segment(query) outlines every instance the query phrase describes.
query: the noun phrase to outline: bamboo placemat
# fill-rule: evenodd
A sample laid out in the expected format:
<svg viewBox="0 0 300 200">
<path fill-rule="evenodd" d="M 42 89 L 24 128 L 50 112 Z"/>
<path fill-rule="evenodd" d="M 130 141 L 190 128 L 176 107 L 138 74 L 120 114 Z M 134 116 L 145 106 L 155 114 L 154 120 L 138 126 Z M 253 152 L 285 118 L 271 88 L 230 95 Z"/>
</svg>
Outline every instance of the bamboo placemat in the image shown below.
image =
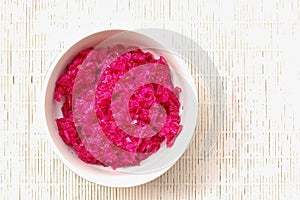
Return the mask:
<svg viewBox="0 0 300 200">
<path fill-rule="evenodd" d="M 278 0 L 274 1 L 195 1 L 175 1 L 123 1 L 119 0 L 105 1 L 85 1 L 81 0 L 65 1 L 26 1 L 2 0 L 0 4 L 0 49 L 1 53 L 0 70 L 0 199 L 151 199 L 300 199 L 300 114 L 299 97 L 300 75 L 299 42 L 300 8 L 299 1 Z M 207 52 L 219 70 L 219 78 L 223 80 L 226 93 L 226 119 L 216 144 L 207 155 L 202 155 L 199 151 L 203 129 L 199 126 L 195 138 L 186 153 L 168 172 L 151 182 L 137 187 L 120 189 L 105 187 L 91 183 L 79 177 L 63 165 L 48 144 L 46 137 L 47 133 L 40 120 L 41 112 L 38 108 L 38 100 L 45 75 L 49 65 L 59 51 L 69 44 L 75 32 L 91 31 L 126 24 L 133 24 L 138 27 L 155 27 L 171 29 L 192 38 Z M 204 101 L 203 107 L 209 103 Z"/>
</svg>

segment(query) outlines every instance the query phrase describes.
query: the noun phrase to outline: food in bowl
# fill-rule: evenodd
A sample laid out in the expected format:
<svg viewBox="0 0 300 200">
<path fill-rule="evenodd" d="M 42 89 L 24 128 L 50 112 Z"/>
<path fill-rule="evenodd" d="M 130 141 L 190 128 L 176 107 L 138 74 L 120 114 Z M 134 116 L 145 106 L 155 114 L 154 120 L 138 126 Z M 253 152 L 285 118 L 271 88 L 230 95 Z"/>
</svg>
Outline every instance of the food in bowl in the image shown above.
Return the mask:
<svg viewBox="0 0 300 200">
<path fill-rule="evenodd" d="M 89 48 L 84 50 L 77 54 L 71 63 L 67 66 L 65 71 L 56 82 L 55 92 L 54 97 L 56 101 L 63 103 L 61 108 L 62 114 L 61 118 L 56 119 L 59 134 L 63 141 L 74 149 L 81 160 L 87 163 L 113 167 L 113 169 L 122 167 L 137 166 L 144 160 L 159 150 L 164 141 L 167 147 L 172 147 L 176 138 L 182 129 L 180 113 L 181 107 L 179 96 L 181 89 L 173 84 L 169 66 L 166 60 L 161 56 L 157 59 L 151 52 L 147 52 L 135 47 L 128 47 L 119 44 L 112 47 Z M 141 127 L 147 127 L 155 116 L 158 122 L 163 122 L 163 126 L 153 127 L 154 135 L 142 135 L 129 133 L 117 124 L 117 116 L 120 110 L 119 118 L 122 114 L 122 109 L 128 109 L 131 119 L 131 123 Z M 128 72 L 133 71 L 143 65 L 148 65 L 148 71 L 156 69 L 155 66 L 162 66 L 157 74 L 155 82 L 142 85 L 131 94 L 132 88 L 130 89 L 132 81 L 138 81 L 143 82 L 146 78 L 148 72 L 144 70 L 144 74 L 134 77 L 135 80 L 127 80 L 127 85 L 117 85 L 124 78 Z M 165 118 L 158 114 L 156 115 L 150 112 L 151 108 L 159 103 L 164 109 L 166 114 Z M 97 122 L 94 127 L 79 120 L 93 121 L 96 115 Z M 127 94 L 131 95 L 127 106 L 126 102 L 121 106 L 123 100 L 121 97 Z M 112 105 L 119 105 L 117 109 Z M 92 98 L 93 104 L 90 103 Z M 117 92 L 115 88 L 119 88 Z"/>
</svg>

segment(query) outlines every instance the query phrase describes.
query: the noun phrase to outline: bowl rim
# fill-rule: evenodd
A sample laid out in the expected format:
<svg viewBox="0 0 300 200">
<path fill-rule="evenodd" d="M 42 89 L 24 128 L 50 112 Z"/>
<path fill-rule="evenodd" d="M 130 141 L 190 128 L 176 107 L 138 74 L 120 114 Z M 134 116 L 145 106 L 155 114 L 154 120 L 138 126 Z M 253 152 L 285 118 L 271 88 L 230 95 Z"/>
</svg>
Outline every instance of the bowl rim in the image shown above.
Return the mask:
<svg viewBox="0 0 300 200">
<path fill-rule="evenodd" d="M 128 187 L 140 185 L 148 182 L 160 176 L 172 167 L 178 160 L 182 155 L 181 155 L 172 163 L 157 171 L 147 174 L 132 174 L 113 171 L 118 176 L 124 178 L 125 176 L 126 181 L 121 181 L 118 183 L 114 182 L 110 182 L 106 180 L 104 182 L 101 178 L 99 179 L 95 174 L 91 174 L 86 171 L 81 170 L 81 169 L 68 160 L 58 148 L 50 133 L 50 128 L 47 119 L 47 114 L 45 111 L 47 94 L 47 90 L 49 85 L 49 81 L 52 75 L 54 70 L 59 62 L 66 53 L 70 51 L 76 45 L 90 37 L 94 35 L 101 34 L 105 32 L 118 31 L 133 31 L 135 30 L 113 29 L 107 29 L 105 30 L 100 30 L 91 32 L 78 37 L 79 39 L 73 41 L 59 52 L 51 63 L 46 73 L 46 75 L 43 81 L 41 104 L 42 108 L 41 109 L 43 113 L 43 124 L 46 128 L 48 141 L 52 147 L 55 153 L 64 164 L 72 171 L 79 176 L 91 182 L 105 186 L 114 187 Z M 115 178 L 115 176 L 108 175 L 108 178 Z M 82 163 L 87 166 L 90 166 L 90 164 Z"/>
</svg>

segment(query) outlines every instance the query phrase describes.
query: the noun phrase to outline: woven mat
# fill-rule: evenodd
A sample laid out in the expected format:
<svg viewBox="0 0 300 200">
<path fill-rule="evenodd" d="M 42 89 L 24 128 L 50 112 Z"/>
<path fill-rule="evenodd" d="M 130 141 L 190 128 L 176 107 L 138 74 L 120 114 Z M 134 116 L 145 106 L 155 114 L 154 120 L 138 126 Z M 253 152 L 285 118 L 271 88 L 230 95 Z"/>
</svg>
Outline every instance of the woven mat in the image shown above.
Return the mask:
<svg viewBox="0 0 300 200">
<path fill-rule="evenodd" d="M 0 4 L 0 114 L 0 199 L 137 199 L 258 199 L 300 199 L 300 100 L 299 96 L 300 76 L 299 36 L 300 30 L 300 8 L 299 1 L 280 0 L 276 1 L 212 1 L 180 0 L 168 1 L 123 1 L 119 0 L 103 1 L 85 1 L 81 0 L 59 1 L 24 1 L 2 0 Z M 206 51 L 218 68 L 226 93 L 226 119 L 217 141 L 208 154 L 202 156 L 199 152 L 201 141 L 202 125 L 197 129 L 196 136 L 189 148 L 179 161 L 167 172 L 160 177 L 146 184 L 130 188 L 110 188 L 94 184 L 81 178 L 64 166 L 50 147 L 46 138 L 47 132 L 40 122 L 41 114 L 38 105 L 38 101 L 44 78 L 50 63 L 65 46 L 69 45 L 75 33 L 109 28 L 125 24 L 141 27 L 156 27 L 174 30 L 193 39 Z M 206 123 L 204 118 L 199 124 Z"/>
</svg>

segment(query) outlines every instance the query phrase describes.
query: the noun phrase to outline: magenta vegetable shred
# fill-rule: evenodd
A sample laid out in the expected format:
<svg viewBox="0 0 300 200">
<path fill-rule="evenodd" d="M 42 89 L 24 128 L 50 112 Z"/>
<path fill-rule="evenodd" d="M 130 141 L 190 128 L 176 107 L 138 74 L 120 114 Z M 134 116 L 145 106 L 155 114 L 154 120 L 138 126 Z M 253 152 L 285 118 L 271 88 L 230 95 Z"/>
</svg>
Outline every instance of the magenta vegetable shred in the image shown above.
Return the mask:
<svg viewBox="0 0 300 200">
<path fill-rule="evenodd" d="M 115 169 L 121 167 L 137 166 L 141 162 L 160 149 L 163 142 L 165 142 L 167 147 L 171 147 L 174 143 L 176 138 L 182 129 L 180 114 L 180 109 L 179 94 L 181 89 L 173 85 L 169 67 L 164 57 L 155 58 L 153 54 L 134 47 L 126 47 L 120 44 L 112 47 L 90 48 L 82 51 L 74 57 L 71 63 L 67 65 L 65 71 L 56 82 L 55 92 L 54 96 L 55 100 L 62 103 L 62 117 L 56 120 L 59 134 L 63 141 L 74 149 L 80 159 L 87 163 L 113 167 L 111 168 Z M 135 90 L 131 96 L 129 102 L 124 104 L 124 109 L 128 110 L 133 123 L 141 127 L 147 126 L 151 121 L 149 114 L 149 110 L 153 105 L 158 104 L 164 108 L 166 114 L 166 118 L 162 127 L 156 134 L 149 137 L 137 137 L 122 130 L 116 123 L 112 110 L 112 102 L 114 89 L 119 80 L 128 72 L 145 64 L 158 64 L 166 67 L 165 74 L 156 77 L 156 82 L 143 85 Z M 75 103 L 73 99 L 74 92 L 80 93 L 80 91 L 75 91 L 74 87 L 75 81 L 82 81 L 81 87 L 89 87 L 94 84 L 95 88 L 94 92 L 85 92 L 81 94 L 82 98 Z M 75 124 L 74 109 L 81 111 L 80 116 L 86 120 L 92 119 L 96 116 L 97 121 L 95 126 L 86 126 L 81 122 Z M 129 92 L 130 84 L 121 88 L 122 92 Z M 79 77 L 84 77 L 84 80 L 78 80 L 77 76 L 80 70 L 84 70 Z M 172 87 L 166 87 L 158 83 L 166 83 Z M 81 136 L 80 132 L 88 133 L 88 136 Z M 139 75 L 138 80 L 144 80 L 143 75 Z M 92 106 L 86 102 L 93 100 L 94 104 Z M 84 137 L 86 142 L 82 141 Z M 100 132 L 104 134 L 97 134 Z"/>
</svg>

